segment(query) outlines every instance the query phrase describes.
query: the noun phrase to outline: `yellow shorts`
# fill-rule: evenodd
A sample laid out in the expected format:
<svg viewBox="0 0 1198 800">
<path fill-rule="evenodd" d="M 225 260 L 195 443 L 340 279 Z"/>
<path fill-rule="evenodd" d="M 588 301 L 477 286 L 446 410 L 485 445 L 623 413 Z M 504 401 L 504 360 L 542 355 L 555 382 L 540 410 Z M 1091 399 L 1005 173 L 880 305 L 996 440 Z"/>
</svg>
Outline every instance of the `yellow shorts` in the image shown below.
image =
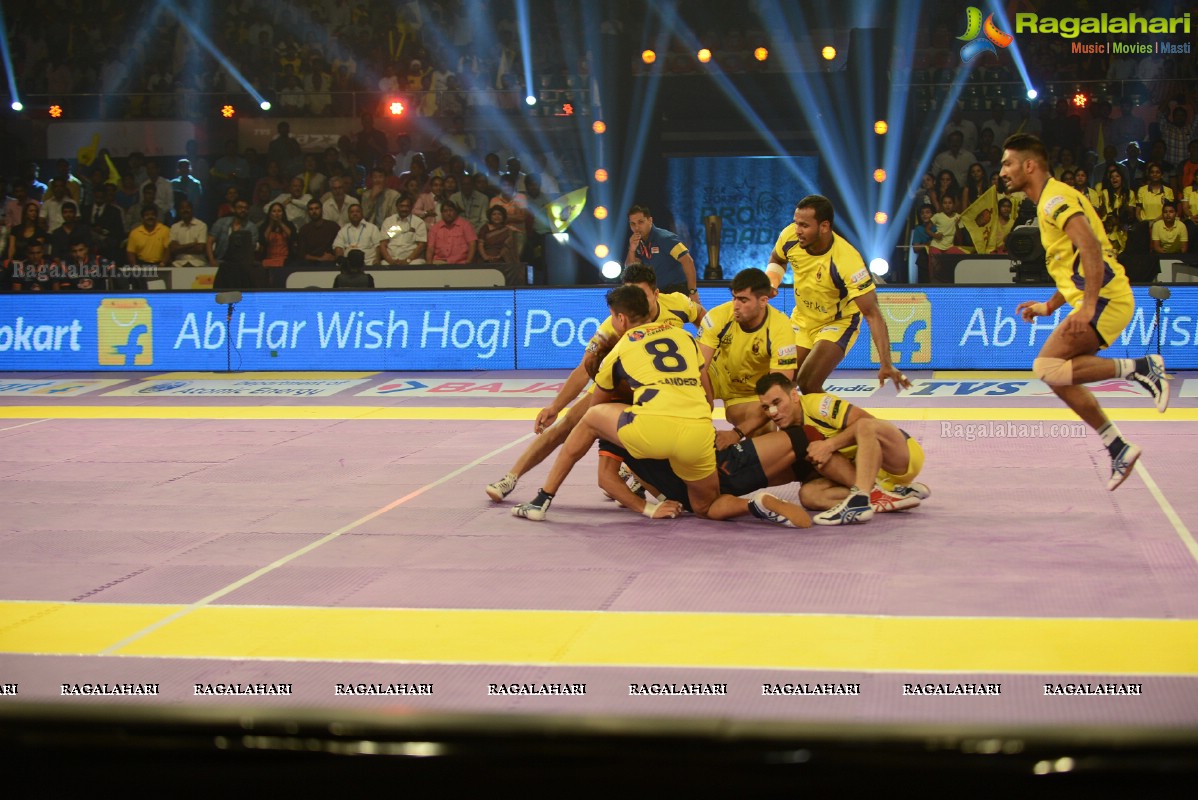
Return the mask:
<svg viewBox="0 0 1198 800">
<path fill-rule="evenodd" d="M 832 341 L 847 355 L 855 342 L 860 331 L 862 314 L 858 313 L 846 318 L 837 320 L 818 322 L 802 317 L 792 316 L 791 321 L 795 336 L 796 346 L 801 349 L 812 350 L 818 341 Z"/>
<path fill-rule="evenodd" d="M 879 470 L 877 482 L 885 489 L 891 490 L 897 485 L 906 485 L 913 481 L 921 471 L 925 458 L 924 452 L 920 444 L 913 438 L 908 437 L 907 442 L 909 457 L 908 469 L 900 475 L 894 475 L 883 470 Z"/>
<path fill-rule="evenodd" d="M 617 430 L 621 445 L 635 458 L 648 459 L 668 459 L 672 470 L 684 481 L 697 481 L 714 474 L 716 469 L 715 446 L 715 428 L 710 420 L 639 414 L 630 410 L 620 414 Z"/>
<path fill-rule="evenodd" d="M 1098 306 L 1095 316 L 1090 323 L 1097 333 L 1100 340 L 1100 350 L 1110 346 L 1126 328 L 1134 313 L 1134 298 L 1130 292 L 1124 296 L 1110 299 L 1100 297 Z M 1076 313 L 1078 309 L 1074 308 L 1069 314 Z"/>
<path fill-rule="evenodd" d="M 733 381 L 726 371 L 721 369 L 717 362 L 709 368 L 709 373 L 715 398 L 723 401 L 725 407 L 752 402 L 757 403 L 759 399 L 755 391 L 755 385 L 746 385 Z"/>
</svg>

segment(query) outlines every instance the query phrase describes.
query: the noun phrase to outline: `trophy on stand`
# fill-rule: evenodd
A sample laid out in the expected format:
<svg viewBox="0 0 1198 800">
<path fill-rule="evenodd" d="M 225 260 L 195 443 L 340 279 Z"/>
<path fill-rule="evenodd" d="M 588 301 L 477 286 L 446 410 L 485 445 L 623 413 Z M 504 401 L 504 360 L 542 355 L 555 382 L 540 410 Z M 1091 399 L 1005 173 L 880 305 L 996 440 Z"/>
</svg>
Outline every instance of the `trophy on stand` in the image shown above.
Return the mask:
<svg viewBox="0 0 1198 800">
<path fill-rule="evenodd" d="M 708 260 L 704 275 L 704 280 L 713 281 L 723 280 L 722 269 L 719 264 L 719 256 L 721 243 L 722 225 L 722 218 L 712 214 L 704 219 L 707 246 Z"/>
</svg>

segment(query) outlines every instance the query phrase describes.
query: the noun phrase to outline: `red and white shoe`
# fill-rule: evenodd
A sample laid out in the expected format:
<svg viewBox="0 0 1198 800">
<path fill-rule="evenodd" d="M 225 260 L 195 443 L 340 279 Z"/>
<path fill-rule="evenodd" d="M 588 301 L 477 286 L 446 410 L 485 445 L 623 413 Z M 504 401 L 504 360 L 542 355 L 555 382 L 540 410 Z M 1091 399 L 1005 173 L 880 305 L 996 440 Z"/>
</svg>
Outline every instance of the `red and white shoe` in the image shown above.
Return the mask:
<svg viewBox="0 0 1198 800">
<path fill-rule="evenodd" d="M 888 491 L 876 484 L 870 494 L 870 506 L 875 512 L 880 513 L 908 510 L 920 506 L 921 499 L 914 493 L 906 493 L 902 494 Z"/>
</svg>

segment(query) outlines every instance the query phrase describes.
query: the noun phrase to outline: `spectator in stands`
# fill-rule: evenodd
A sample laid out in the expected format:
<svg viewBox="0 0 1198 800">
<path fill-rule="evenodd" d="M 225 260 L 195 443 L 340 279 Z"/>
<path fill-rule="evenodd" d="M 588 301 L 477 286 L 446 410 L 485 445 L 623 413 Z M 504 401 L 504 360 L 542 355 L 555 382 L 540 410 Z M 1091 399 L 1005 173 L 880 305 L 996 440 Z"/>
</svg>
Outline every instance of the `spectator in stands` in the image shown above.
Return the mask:
<svg viewBox="0 0 1198 800">
<path fill-rule="evenodd" d="M 14 292 L 37 292 L 51 290 L 55 290 L 59 288 L 56 282 L 51 282 L 48 265 L 45 260 L 44 243 L 34 241 L 29 244 L 23 257 L 10 265 L 11 276 L 9 289 Z"/>
<path fill-rule="evenodd" d="M 1073 150 L 1069 147 L 1062 147 L 1059 152 L 1059 156 L 1055 164 L 1052 169 L 1053 176 L 1059 180 L 1063 180 L 1062 175 L 1067 172 L 1074 172 L 1078 166 L 1076 162 Z"/>
<path fill-rule="evenodd" d="M 397 151 L 394 155 L 395 163 L 393 171 L 396 177 L 400 177 L 410 164 L 412 157 L 419 153 L 413 148 L 411 136 L 407 133 L 399 133 L 396 139 L 397 147 Z"/>
<path fill-rule="evenodd" d="M 1132 141 L 1144 141 L 1147 137 L 1147 127 L 1143 119 L 1136 115 L 1133 100 L 1130 95 L 1125 95 L 1119 99 L 1119 116 L 1111 121 L 1110 137 L 1103 142 L 1116 145 Z"/>
<path fill-rule="evenodd" d="M 1076 142 L 1075 147 L 1080 146 L 1092 150 L 1097 148 L 1099 142 L 1116 141 L 1113 137 L 1115 128 L 1114 121 L 1110 117 L 1112 110 L 1111 104 L 1105 100 L 1100 99 L 1093 104 L 1089 120 L 1085 123 L 1083 140 L 1079 146 Z"/>
<path fill-rule="evenodd" d="M 963 183 L 965 176 L 970 165 L 977 161 L 973 153 L 962 149 L 963 136 L 960 131 L 953 131 L 947 135 L 947 149 L 939 153 L 934 159 L 932 165 L 932 170 L 939 175 L 946 170 L 952 173 L 958 185 Z"/>
<path fill-rule="evenodd" d="M 99 259 L 95 258 L 87 241 L 83 239 L 75 239 L 70 242 L 70 258 L 64 262 L 68 265 L 68 273 L 73 272 L 76 277 L 69 277 L 61 288 L 81 291 L 90 290 L 96 290 L 105 288 L 106 279 L 102 277 L 103 271 Z"/>
<path fill-rule="evenodd" d="M 382 231 L 385 221 L 396 213 L 396 205 L 399 199 L 399 192 L 386 187 L 387 172 L 383 166 L 372 167 L 369 177 L 369 185 L 360 198 L 364 217 Z"/>
<path fill-rule="evenodd" d="M 984 166 L 980 163 L 976 162 L 970 166 L 966 177 L 966 181 L 961 193 L 961 207 L 966 208 L 990 188 L 991 184 Z"/>
<path fill-rule="evenodd" d="M 1092 185 L 1097 188 L 1101 188 L 1109 169 L 1113 167 L 1123 172 L 1123 185 L 1130 185 L 1125 172 L 1117 159 L 1117 147 L 1112 143 L 1104 145 L 1103 154 L 1103 160 L 1096 163 L 1090 173 Z"/>
<path fill-rule="evenodd" d="M 1137 190 L 1136 195 L 1137 216 L 1139 220 L 1146 222 L 1150 224 L 1162 218 L 1163 207 L 1166 202 L 1173 202 L 1175 198 L 1172 188 L 1164 184 L 1162 167 L 1158 164 L 1150 163 L 1147 168 L 1148 182 Z"/>
<path fill-rule="evenodd" d="M 82 203 L 82 193 L 83 185 L 81 180 L 71 172 L 70 163 L 67 159 L 60 158 L 56 160 L 56 177 L 64 181 L 66 185 L 68 194 L 73 201 L 78 205 Z"/>
<path fill-rule="evenodd" d="M 1188 158 L 1179 165 L 1176 171 L 1178 176 L 1177 185 L 1180 195 L 1184 196 L 1187 188 L 1192 186 L 1195 178 L 1198 174 L 1198 139 L 1192 139 L 1188 144 Z"/>
<path fill-rule="evenodd" d="M 374 127 L 374 120 L 373 115 L 367 112 L 360 115 L 362 130 L 357 134 L 356 141 L 357 154 L 359 162 L 369 169 L 380 163 L 388 148 L 385 135 Z"/>
<path fill-rule="evenodd" d="M 507 225 L 507 215 L 503 206 L 493 205 L 488 211 L 488 221 L 478 232 L 479 259 L 485 263 L 513 263 L 517 262 L 516 235 Z"/>
<path fill-rule="evenodd" d="M 423 192 L 416 197 L 413 208 L 413 213 L 425 220 L 426 225 L 431 229 L 438 221 L 444 187 L 444 180 L 438 176 L 429 178 Z"/>
<path fill-rule="evenodd" d="M 3 225 L 11 230 L 20 225 L 22 213 L 25 205 L 28 200 L 28 188 L 25 183 L 18 179 L 11 182 L 10 195 L 5 197 L 4 208 Z M 0 249 L 0 254 L 7 252 L 7 241 L 4 247 Z"/>
<path fill-rule="evenodd" d="M 131 230 L 126 247 L 127 263 L 132 266 L 139 265 L 164 265 L 170 250 L 170 229 L 158 222 L 158 206 L 151 204 L 142 207 L 140 225 Z"/>
<path fill-rule="evenodd" d="M 92 249 L 102 257 L 114 262 L 119 261 L 121 242 L 125 234 L 124 221 L 120 208 L 112 201 L 117 187 L 109 183 L 101 185 L 94 193 L 95 203 L 90 207 L 85 208 L 83 218 L 90 227 L 95 245 Z"/>
<path fill-rule="evenodd" d="M 63 219 L 61 210 L 64 203 L 72 202 L 67 192 L 65 182 L 58 178 L 53 178 L 50 182 L 49 191 L 45 197 L 40 209 L 40 214 L 46 231 L 52 231 L 61 226 Z"/>
<path fill-rule="evenodd" d="M 460 218 L 458 208 L 451 202 L 447 202 L 442 205 L 441 212 L 442 217 L 428 233 L 428 259 L 429 263 L 465 264 L 474 261 L 475 257 L 477 236 L 473 227 L 466 221 Z"/>
<path fill-rule="evenodd" d="M 1125 146 L 1125 158 L 1118 162 L 1128 182 L 1128 187 L 1134 191 L 1146 180 L 1148 164 L 1140 158 L 1140 149 L 1137 141 L 1128 141 Z"/>
<path fill-rule="evenodd" d="M 202 185 L 207 185 L 209 181 L 210 166 L 206 158 L 200 155 L 198 143 L 195 139 L 191 139 L 186 142 L 185 147 L 186 157 L 189 162 L 191 175 L 201 182 Z"/>
<path fill-rule="evenodd" d="M 304 78 L 304 87 L 307 97 L 307 109 L 316 116 L 323 116 L 329 113 L 333 100 L 331 93 L 333 86 L 333 78 L 323 58 L 314 55 L 310 61 L 311 68 L 309 72 Z"/>
<path fill-rule="evenodd" d="M 962 133 L 962 142 L 961 146 L 965 151 L 975 152 L 978 140 L 978 131 L 976 126 L 971 120 L 964 116 L 962 103 L 958 102 L 954 107 L 949 120 L 944 129 L 943 136 L 948 136 L 955 132 Z"/>
<path fill-rule="evenodd" d="M 955 205 L 960 203 L 962 193 L 954 173 L 947 168 L 938 172 L 936 185 L 932 195 L 932 203 L 940 213 L 943 209 L 943 202 L 946 197 L 951 197 Z"/>
<path fill-rule="evenodd" d="M 406 185 L 408 181 L 412 179 L 416 180 L 418 189 L 422 191 L 429 178 L 426 160 L 422 153 L 417 152 L 412 155 L 408 162 L 408 169 L 398 176 L 400 181 L 401 185 Z"/>
<path fill-rule="evenodd" d="M 269 208 L 267 218 L 259 232 L 259 247 L 262 254 L 262 266 L 266 268 L 267 286 L 273 288 L 282 288 L 280 280 L 276 277 L 276 270 L 286 265 L 295 249 L 296 229 L 288 219 L 284 206 L 280 203 L 273 203 Z"/>
<path fill-rule="evenodd" d="M 172 196 L 176 201 L 180 196 L 186 198 L 191 204 L 193 208 L 201 206 L 203 198 L 203 187 L 201 182 L 191 174 L 191 163 L 187 158 L 177 160 L 177 177 L 169 182 L 171 184 Z"/>
<path fill-rule="evenodd" d="M 961 215 L 956 210 L 956 199 L 950 194 L 946 194 L 941 197 L 941 210 L 933 216 L 931 221 L 935 232 L 929 248 L 929 264 L 930 278 L 933 283 L 946 282 L 951 278 L 943 268 L 937 256 L 941 254 L 960 253 L 966 252 L 957 245 Z"/>
<path fill-rule="evenodd" d="M 406 196 L 401 196 L 397 202 L 395 214 L 386 219 L 382 228 L 383 241 L 379 247 L 379 256 L 382 262 L 390 265 L 403 266 L 414 264 L 424 264 L 428 238 L 428 229 L 423 219 L 412 213 L 412 200 Z"/>
<path fill-rule="evenodd" d="M 74 201 L 69 200 L 63 203 L 61 211 L 63 221 L 61 225 L 50 232 L 48 242 L 50 256 L 55 259 L 64 261 L 68 258 L 70 251 L 70 242 L 75 239 L 91 240 L 90 227 L 80 221 L 77 206 Z"/>
<path fill-rule="evenodd" d="M 1104 216 L 1102 195 L 1099 190 L 1091 187 L 1089 183 L 1089 176 L 1086 170 L 1079 166 L 1074 172 L 1073 179 L 1073 185 L 1076 190 L 1089 200 L 1091 204 L 1099 214 L 1100 218 Z"/>
<path fill-rule="evenodd" d="M 122 214 L 135 205 L 139 205 L 141 201 L 142 196 L 141 192 L 136 183 L 132 173 L 127 172 L 122 176 L 119 189 L 115 194 L 113 200 L 121 210 Z"/>
<path fill-rule="evenodd" d="M 169 228 L 169 246 L 170 264 L 174 267 L 206 267 L 213 261 L 208 251 L 209 243 L 207 223 L 195 218 L 193 204 L 184 198 L 177 206 L 179 220 Z"/>
<path fill-rule="evenodd" d="M 311 199 L 307 206 L 307 222 L 297 233 L 296 251 L 304 260 L 305 264 L 320 264 L 333 261 L 335 257 L 333 243 L 341 228 L 336 222 L 323 218 L 323 206 L 319 200 Z"/>
<path fill-rule="evenodd" d="M 522 170 L 522 165 L 520 161 L 517 157 L 513 156 L 507 160 L 506 169 L 502 176 L 512 177 L 515 192 L 523 193 L 526 188 L 526 174 Z"/>
<path fill-rule="evenodd" d="M 213 260 L 210 265 L 214 268 L 218 266 L 218 262 L 224 261 L 228 255 L 229 237 L 236 232 L 244 232 L 248 234 L 251 242 L 256 244 L 259 239 L 259 227 L 249 219 L 249 203 L 243 199 L 239 199 L 234 205 L 234 214 L 217 220 L 209 228 L 209 251 L 212 255 Z"/>
<path fill-rule="evenodd" d="M 542 191 L 540 175 L 531 173 L 526 176 L 526 190 L 525 194 L 528 211 L 526 227 L 526 241 L 523 251 L 518 255 L 533 266 L 535 275 L 539 278 L 544 277 L 544 247 L 546 238 L 553 230 L 550 219 L 550 211 L 548 206 L 552 199 Z M 542 280 L 533 280 L 538 284 Z"/>
<path fill-rule="evenodd" d="M 461 210 L 461 216 L 465 219 L 477 230 L 487 223 L 486 213 L 490 203 L 486 195 L 476 190 L 472 177 L 467 175 L 462 180 L 458 191 L 450 196 L 450 200 Z"/>
<path fill-rule="evenodd" d="M 151 160 L 146 163 L 147 180 L 140 185 L 143 190 L 148 185 L 153 185 L 155 189 L 155 202 L 159 211 L 159 217 L 165 220 L 170 214 L 174 206 L 174 188 L 171 182 L 160 174 L 160 169 L 157 161 Z"/>
<path fill-rule="evenodd" d="M 348 224 L 350 207 L 355 201 L 347 194 L 346 179 L 340 176 L 330 178 L 329 185 L 330 190 L 327 198 L 323 199 L 322 210 L 325 219 L 331 220 L 340 226 Z"/>
<path fill-rule="evenodd" d="M 995 244 L 995 253 L 1006 253 L 1005 243 L 1007 237 L 1014 228 L 1016 221 L 1013 214 L 1014 205 L 1012 199 L 1001 195 L 997 202 L 997 210 L 996 231 L 992 240 Z"/>
<path fill-rule="evenodd" d="M 277 124 L 277 136 L 268 144 L 267 159 L 278 162 L 282 175 L 290 175 L 296 173 L 302 163 L 303 154 L 299 142 L 290 135 L 290 126 L 288 122 L 282 121 Z"/>
<path fill-rule="evenodd" d="M 265 195 L 272 198 L 286 191 L 289 187 L 289 181 L 283 177 L 280 163 L 273 159 L 268 159 L 265 169 L 265 174 L 255 182 L 252 196 L 256 198 L 260 192 L 259 187 L 265 184 L 269 188 Z"/>
<path fill-rule="evenodd" d="M 334 242 L 334 251 L 336 255 L 343 256 L 354 250 L 363 251 L 365 262 L 369 267 L 378 263 L 378 246 L 383 239 L 381 231 L 371 222 L 364 220 L 362 206 L 357 202 L 352 202 L 349 207 L 349 222 L 341 228 Z"/>
<path fill-rule="evenodd" d="M 219 190 L 222 194 L 229 185 L 237 185 L 248 180 L 250 176 L 250 165 L 243 156 L 238 153 L 236 140 L 228 139 L 225 143 L 223 155 L 213 165 L 210 172 L 212 178 L 219 182 Z"/>
<path fill-rule="evenodd" d="M 307 98 L 304 92 L 300 77 L 294 74 L 288 73 L 282 77 L 283 84 L 278 93 L 278 102 L 281 113 L 291 116 L 300 116 L 306 111 Z"/>
<path fill-rule="evenodd" d="M 932 220 L 936 211 L 932 203 L 922 203 L 918 210 L 918 223 L 912 226 L 911 244 L 917 267 L 917 272 L 922 280 L 926 278 L 928 266 L 928 249 L 933 241 L 936 230 Z"/>
<path fill-rule="evenodd" d="M 315 154 L 309 153 L 304 155 L 303 164 L 303 170 L 299 175 L 302 181 L 302 192 L 315 198 L 321 196 L 326 189 L 327 177 L 319 171 Z"/>
<path fill-rule="evenodd" d="M 307 204 L 313 197 L 303 191 L 303 179 L 297 175 L 290 180 L 288 190 L 266 203 L 263 209 L 266 214 L 266 219 L 269 219 L 270 208 L 277 203 L 283 207 L 285 216 L 293 229 L 303 224 L 306 219 Z"/>
<path fill-rule="evenodd" d="M 1115 217 L 1120 228 L 1125 231 L 1136 219 L 1136 196 L 1132 194 L 1127 183 L 1124 178 L 1124 173 L 1120 167 L 1116 165 L 1108 168 L 1107 175 L 1103 182 L 1102 203 L 1106 215 Z"/>
<path fill-rule="evenodd" d="M 1176 205 L 1172 202 L 1165 202 L 1162 207 L 1162 216 L 1151 225 L 1151 251 L 1156 254 L 1167 255 L 1180 254 L 1188 252 L 1188 232 L 1186 226 L 1178 221 Z"/>
<path fill-rule="evenodd" d="M 40 166 L 35 162 L 31 161 L 26 163 L 22 173 L 22 182 L 27 186 L 27 193 L 29 198 L 38 202 L 42 201 L 48 189 L 47 185 L 39 180 Z"/>
<path fill-rule="evenodd" d="M 528 200 L 525 194 L 515 191 L 516 176 L 512 174 L 504 174 L 500 182 L 500 194 L 490 200 L 490 208 L 498 206 L 504 208 L 507 216 L 507 225 L 517 237 L 516 245 L 517 253 L 522 252 L 528 225 Z"/>
<path fill-rule="evenodd" d="M 1162 159 L 1172 165 L 1179 165 L 1186 159 L 1189 142 L 1198 135 L 1198 129 L 1190 118 L 1189 114 L 1185 107 L 1179 104 L 1163 104 L 1159 111 L 1158 124 L 1165 151 Z"/>
<path fill-rule="evenodd" d="M 337 259 L 343 263 L 342 270 L 334 280 L 333 289 L 375 289 L 374 277 L 365 271 L 365 260 L 361 251 L 354 250 L 342 259 Z"/>
</svg>

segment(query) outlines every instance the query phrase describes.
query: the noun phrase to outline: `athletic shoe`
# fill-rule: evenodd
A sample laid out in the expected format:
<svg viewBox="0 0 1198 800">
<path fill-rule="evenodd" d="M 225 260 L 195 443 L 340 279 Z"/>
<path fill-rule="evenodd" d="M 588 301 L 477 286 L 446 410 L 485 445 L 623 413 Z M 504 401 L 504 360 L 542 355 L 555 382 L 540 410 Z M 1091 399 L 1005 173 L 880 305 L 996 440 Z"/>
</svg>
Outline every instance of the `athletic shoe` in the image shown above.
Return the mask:
<svg viewBox="0 0 1198 800">
<path fill-rule="evenodd" d="M 888 491 L 892 494 L 902 497 L 914 496 L 920 500 L 927 500 L 930 496 L 930 488 L 925 484 L 918 482 L 914 482 L 906 485 L 895 485 Z"/>
<path fill-rule="evenodd" d="M 549 508 L 553 498 L 541 491 L 532 502 L 521 504 L 511 509 L 511 514 L 516 517 L 526 518 L 535 521 L 543 521 Z"/>
<path fill-rule="evenodd" d="M 783 500 L 767 492 L 762 491 L 753 496 L 748 502 L 749 511 L 756 517 L 786 527 L 796 527 L 805 528 L 810 526 L 810 518 L 804 509 L 800 506 Z"/>
<path fill-rule="evenodd" d="M 1132 379 L 1147 390 L 1152 395 L 1156 407 L 1159 412 L 1164 413 L 1167 409 L 1170 397 L 1170 376 L 1166 375 L 1164 362 L 1161 356 L 1153 354 L 1146 356 L 1149 368 L 1147 373 L 1136 372 L 1132 375 Z"/>
<path fill-rule="evenodd" d="M 496 502 L 503 500 L 517 487 L 518 477 L 509 472 L 500 481 L 486 485 L 486 492 L 490 499 Z"/>
<path fill-rule="evenodd" d="M 864 523 L 871 519 L 875 512 L 871 505 L 871 497 L 858 490 L 855 490 L 835 507 L 817 515 L 813 518 L 815 523 L 819 525 L 840 525 Z"/>
<path fill-rule="evenodd" d="M 888 491 L 876 484 L 869 496 L 870 505 L 874 512 L 882 513 L 906 510 L 920 506 L 920 498 L 913 492 L 902 494 Z"/>
<path fill-rule="evenodd" d="M 1138 446 L 1126 443 L 1117 456 L 1111 456 L 1111 477 L 1108 482 L 1108 490 L 1112 491 L 1119 487 L 1131 473 L 1142 452 Z"/>
</svg>

